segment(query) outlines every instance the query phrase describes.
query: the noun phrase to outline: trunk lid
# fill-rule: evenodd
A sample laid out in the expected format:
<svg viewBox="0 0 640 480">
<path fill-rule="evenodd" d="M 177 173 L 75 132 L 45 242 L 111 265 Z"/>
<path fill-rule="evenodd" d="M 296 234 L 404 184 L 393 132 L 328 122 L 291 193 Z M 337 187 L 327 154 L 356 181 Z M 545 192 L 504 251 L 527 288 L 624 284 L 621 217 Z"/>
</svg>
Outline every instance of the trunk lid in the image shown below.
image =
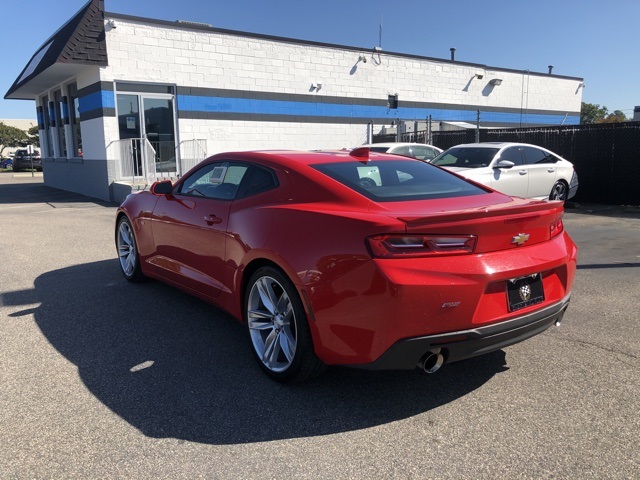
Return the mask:
<svg viewBox="0 0 640 480">
<path fill-rule="evenodd" d="M 562 201 L 541 201 L 507 197 L 501 194 L 490 194 L 488 196 L 502 201 L 492 201 L 476 206 L 477 200 L 466 202 L 462 198 L 450 199 L 443 208 L 431 208 L 423 202 L 403 202 L 394 206 L 400 213 L 387 212 L 391 216 L 405 223 L 407 233 L 416 234 L 459 235 L 475 235 L 477 239 L 475 254 L 503 250 L 514 249 L 547 241 L 551 238 L 551 224 L 562 218 L 564 210 Z"/>
</svg>

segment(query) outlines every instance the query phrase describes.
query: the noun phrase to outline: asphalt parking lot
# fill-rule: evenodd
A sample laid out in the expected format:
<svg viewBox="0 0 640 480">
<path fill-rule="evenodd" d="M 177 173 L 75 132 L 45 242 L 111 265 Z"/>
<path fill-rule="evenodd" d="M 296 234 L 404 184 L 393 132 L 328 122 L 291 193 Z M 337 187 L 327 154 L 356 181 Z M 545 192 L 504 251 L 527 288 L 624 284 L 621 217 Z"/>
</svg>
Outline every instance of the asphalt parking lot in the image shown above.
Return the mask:
<svg viewBox="0 0 640 480">
<path fill-rule="evenodd" d="M 640 478 L 640 329 L 638 325 L 640 298 L 640 207 L 582 206 L 567 209 L 565 226 L 580 248 L 579 265 L 571 303 L 563 324 L 527 341 L 479 358 L 444 366 L 436 375 L 407 372 L 371 372 L 335 367 L 313 382 L 287 387 L 268 380 L 253 361 L 244 328 L 213 307 L 156 281 L 132 286 L 119 273 L 113 240 L 115 206 L 43 186 L 41 177 L 7 172 L 0 174 L 0 448 L 0 478 L 544 478 Z"/>
</svg>

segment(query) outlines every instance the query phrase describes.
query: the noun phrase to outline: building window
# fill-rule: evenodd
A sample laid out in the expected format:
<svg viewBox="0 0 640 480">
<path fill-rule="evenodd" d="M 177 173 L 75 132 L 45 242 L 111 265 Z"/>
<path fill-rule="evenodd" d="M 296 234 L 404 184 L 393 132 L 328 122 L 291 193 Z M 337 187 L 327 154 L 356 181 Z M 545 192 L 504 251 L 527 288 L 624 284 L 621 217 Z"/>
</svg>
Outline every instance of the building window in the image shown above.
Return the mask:
<svg viewBox="0 0 640 480">
<path fill-rule="evenodd" d="M 67 89 L 68 93 L 69 118 L 72 134 L 72 144 L 73 152 L 75 157 L 83 157 L 82 144 L 82 139 L 80 121 L 79 102 L 77 85 L 75 82 L 68 85 Z"/>
<path fill-rule="evenodd" d="M 54 106 L 55 120 L 54 133 L 59 149 L 58 156 L 65 159 L 67 156 L 67 147 L 64 129 L 65 121 L 65 116 L 64 114 L 67 109 L 63 102 L 63 98 L 60 90 L 56 90 L 54 93 Z"/>
<path fill-rule="evenodd" d="M 54 156 L 52 151 L 49 132 L 50 132 L 50 123 L 48 101 L 48 97 L 49 96 L 45 95 L 40 98 L 40 104 L 42 108 L 42 119 L 44 128 L 44 134 L 42 139 L 41 137 L 41 144 L 42 156 L 50 158 Z"/>
</svg>

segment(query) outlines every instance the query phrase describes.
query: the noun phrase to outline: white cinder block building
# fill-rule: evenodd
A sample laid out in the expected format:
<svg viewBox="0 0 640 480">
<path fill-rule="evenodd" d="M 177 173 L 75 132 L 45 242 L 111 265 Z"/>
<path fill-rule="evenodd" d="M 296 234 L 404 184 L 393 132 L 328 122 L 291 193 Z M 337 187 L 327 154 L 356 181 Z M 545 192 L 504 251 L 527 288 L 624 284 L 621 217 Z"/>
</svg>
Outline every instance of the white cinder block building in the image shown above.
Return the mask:
<svg viewBox="0 0 640 480">
<path fill-rule="evenodd" d="M 104 12 L 103 1 L 91 0 L 39 48 L 4 98 L 36 100 L 46 184 L 107 200 L 120 200 L 129 191 L 160 176 L 178 176 L 207 155 L 222 151 L 260 149 L 330 149 L 353 147 L 366 142 L 384 125 L 427 120 L 475 123 L 479 109 L 483 126 L 518 126 L 579 123 L 583 79 L 410 55 L 226 30 L 189 22 L 170 22 Z"/>
</svg>

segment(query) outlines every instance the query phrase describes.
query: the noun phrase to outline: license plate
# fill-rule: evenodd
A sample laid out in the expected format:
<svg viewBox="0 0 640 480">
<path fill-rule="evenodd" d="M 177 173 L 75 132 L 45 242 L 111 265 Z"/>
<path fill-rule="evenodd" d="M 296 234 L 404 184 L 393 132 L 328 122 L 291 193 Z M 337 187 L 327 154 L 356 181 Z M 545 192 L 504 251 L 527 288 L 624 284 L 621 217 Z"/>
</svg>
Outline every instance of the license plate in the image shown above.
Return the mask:
<svg viewBox="0 0 640 480">
<path fill-rule="evenodd" d="M 543 286 L 540 273 L 514 279 L 507 280 L 507 290 L 509 306 L 509 311 L 514 311 L 543 302 L 544 298 Z"/>
</svg>

